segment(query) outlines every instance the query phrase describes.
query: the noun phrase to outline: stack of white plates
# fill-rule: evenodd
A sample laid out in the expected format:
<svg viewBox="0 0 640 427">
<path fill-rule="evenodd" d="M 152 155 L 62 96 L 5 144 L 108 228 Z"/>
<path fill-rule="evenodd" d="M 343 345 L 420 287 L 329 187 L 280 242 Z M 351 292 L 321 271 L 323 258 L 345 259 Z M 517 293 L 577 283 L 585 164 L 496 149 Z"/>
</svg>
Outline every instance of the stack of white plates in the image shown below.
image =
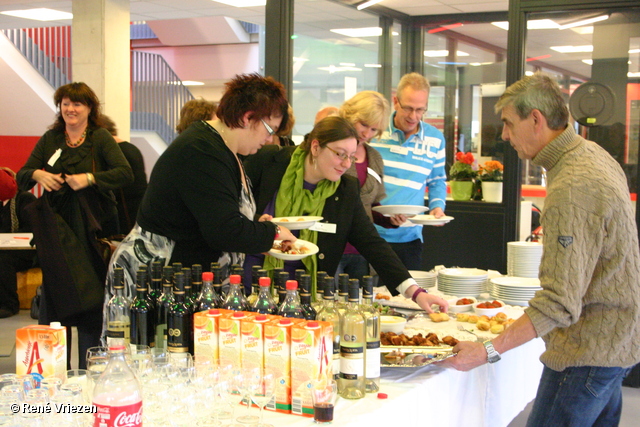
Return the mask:
<svg viewBox="0 0 640 427">
<path fill-rule="evenodd" d="M 518 241 L 507 243 L 507 274 L 510 276 L 532 278 L 537 278 L 541 258 L 543 249 L 543 244 L 536 242 L 527 242 Z"/>
<path fill-rule="evenodd" d="M 433 272 L 424 271 L 410 270 L 409 272 L 415 280 L 419 286 L 425 289 L 434 287 L 436 285 L 437 273 Z"/>
<path fill-rule="evenodd" d="M 528 302 L 534 295 L 536 291 L 541 290 L 540 281 L 536 278 L 512 277 L 498 277 L 490 279 L 490 294 L 492 298 L 498 299 L 510 305 L 528 306 Z"/>
<path fill-rule="evenodd" d="M 438 271 L 438 290 L 448 295 L 461 296 L 472 296 L 477 297 L 483 292 L 488 275 L 488 271 L 472 268 L 446 268 Z"/>
</svg>

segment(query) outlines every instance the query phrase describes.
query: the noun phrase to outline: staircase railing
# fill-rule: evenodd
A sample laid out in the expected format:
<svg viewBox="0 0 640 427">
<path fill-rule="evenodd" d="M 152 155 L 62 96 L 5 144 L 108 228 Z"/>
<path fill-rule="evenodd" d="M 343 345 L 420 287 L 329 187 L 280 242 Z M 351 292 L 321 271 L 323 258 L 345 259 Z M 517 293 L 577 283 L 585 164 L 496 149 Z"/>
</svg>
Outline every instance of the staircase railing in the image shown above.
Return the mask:
<svg viewBox="0 0 640 427">
<path fill-rule="evenodd" d="M 52 87 L 56 88 L 70 82 L 71 70 L 71 27 L 53 27 L 18 29 L 5 29 L 1 30 L 5 35 L 42 76 L 47 80 Z"/>
<path fill-rule="evenodd" d="M 190 91 L 184 86 L 178 77 L 161 55 L 137 51 L 133 51 L 131 59 L 132 77 L 132 101 L 131 130 L 155 130 L 165 142 L 170 143 L 177 135 L 175 129 L 179 119 L 179 114 L 182 107 L 186 102 L 194 98 Z"/>
</svg>

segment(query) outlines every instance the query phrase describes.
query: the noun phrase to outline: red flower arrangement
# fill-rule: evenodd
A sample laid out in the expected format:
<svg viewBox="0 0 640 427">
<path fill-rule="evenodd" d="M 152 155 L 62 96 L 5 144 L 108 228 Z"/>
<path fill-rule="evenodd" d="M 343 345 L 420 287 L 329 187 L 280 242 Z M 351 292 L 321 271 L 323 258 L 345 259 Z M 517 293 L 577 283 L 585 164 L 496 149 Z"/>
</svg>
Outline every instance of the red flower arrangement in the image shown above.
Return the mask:
<svg viewBox="0 0 640 427">
<path fill-rule="evenodd" d="M 465 153 L 461 152 L 456 152 L 456 160 L 452 166 L 450 170 L 450 179 L 456 181 L 469 181 L 477 177 L 477 172 L 473 169 L 472 165 L 474 164 L 475 159 L 472 153 L 470 152 Z"/>
</svg>

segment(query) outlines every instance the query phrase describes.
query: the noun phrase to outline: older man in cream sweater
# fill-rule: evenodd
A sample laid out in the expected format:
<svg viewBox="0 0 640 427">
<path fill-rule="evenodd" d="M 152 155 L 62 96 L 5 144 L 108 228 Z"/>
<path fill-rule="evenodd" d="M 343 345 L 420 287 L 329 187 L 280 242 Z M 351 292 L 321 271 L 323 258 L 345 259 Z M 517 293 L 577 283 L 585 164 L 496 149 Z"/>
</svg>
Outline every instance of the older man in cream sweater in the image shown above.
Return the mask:
<svg viewBox="0 0 640 427">
<path fill-rule="evenodd" d="M 544 368 L 535 402 L 527 426 L 618 426 L 621 410 L 621 384 L 631 367 L 640 361 L 640 256 L 634 212 L 625 175 L 617 162 L 600 146 L 577 135 L 568 122 L 569 113 L 557 84 L 544 74 L 537 73 L 510 85 L 496 104 L 496 111 L 501 112 L 504 128 L 502 137 L 512 145 L 521 159 L 530 159 L 547 170 L 548 189 L 541 221 L 544 229 L 544 250 L 539 273 L 542 288 L 529 303 L 524 315 L 496 339 L 482 343 L 462 342 L 453 349 L 458 355 L 444 363 L 459 370 L 469 370 L 486 362 L 493 363 L 500 359 L 500 354 L 539 336 L 545 340 L 546 350 L 541 357 Z"/>
</svg>

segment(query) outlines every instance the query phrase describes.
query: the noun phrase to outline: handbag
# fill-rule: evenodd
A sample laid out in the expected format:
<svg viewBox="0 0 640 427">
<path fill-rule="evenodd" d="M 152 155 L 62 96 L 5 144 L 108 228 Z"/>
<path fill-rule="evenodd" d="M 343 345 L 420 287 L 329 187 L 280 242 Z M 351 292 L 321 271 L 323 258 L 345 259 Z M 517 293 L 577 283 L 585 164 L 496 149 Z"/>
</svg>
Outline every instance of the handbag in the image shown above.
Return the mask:
<svg viewBox="0 0 640 427">
<path fill-rule="evenodd" d="M 32 297 L 30 311 L 30 317 L 37 320 L 39 316 L 42 288 L 41 290 L 42 285 L 41 285 L 36 288 L 36 294 Z"/>
</svg>

